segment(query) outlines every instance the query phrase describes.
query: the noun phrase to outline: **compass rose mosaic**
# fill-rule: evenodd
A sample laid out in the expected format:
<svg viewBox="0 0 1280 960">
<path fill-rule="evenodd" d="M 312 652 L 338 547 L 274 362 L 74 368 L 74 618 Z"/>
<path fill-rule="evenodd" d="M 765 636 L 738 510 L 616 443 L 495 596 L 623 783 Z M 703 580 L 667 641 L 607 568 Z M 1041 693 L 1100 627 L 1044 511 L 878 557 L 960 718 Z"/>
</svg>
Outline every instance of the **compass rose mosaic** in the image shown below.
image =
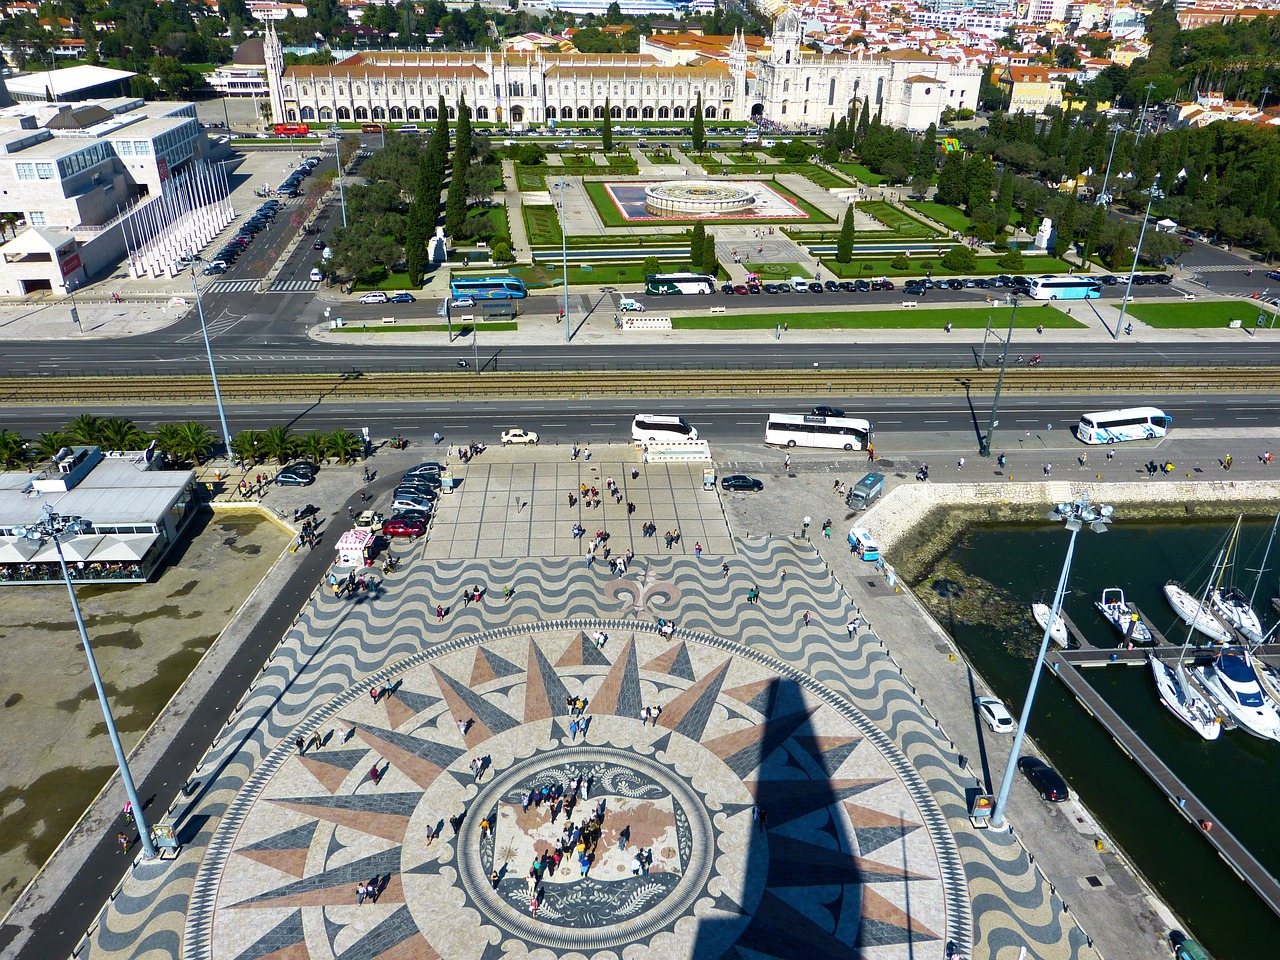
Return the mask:
<svg viewBox="0 0 1280 960">
<path fill-rule="evenodd" d="M 299 753 L 291 736 L 261 763 L 223 819 L 200 874 L 192 902 L 210 904 L 199 953 L 206 960 L 558 960 L 564 958 L 785 960 L 799 956 L 882 959 L 943 957 L 955 896 L 939 863 L 955 856 L 953 840 L 910 767 L 854 708 L 780 661 L 721 639 L 679 631 L 671 638 L 636 623 L 598 621 L 581 632 L 561 625 L 502 630 L 442 644 L 345 691 L 301 723 L 295 735 L 321 741 Z"/>
</svg>

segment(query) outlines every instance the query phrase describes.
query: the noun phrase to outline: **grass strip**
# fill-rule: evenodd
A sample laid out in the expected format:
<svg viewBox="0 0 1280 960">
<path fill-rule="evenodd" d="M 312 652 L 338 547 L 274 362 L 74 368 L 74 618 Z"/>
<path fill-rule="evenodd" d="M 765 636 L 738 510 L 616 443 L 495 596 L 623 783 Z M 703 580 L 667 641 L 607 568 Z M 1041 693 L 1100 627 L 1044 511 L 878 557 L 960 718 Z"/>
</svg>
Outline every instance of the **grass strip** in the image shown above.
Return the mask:
<svg viewBox="0 0 1280 960">
<path fill-rule="evenodd" d="M 1007 329 L 1012 307 L 977 306 L 972 308 L 849 310 L 820 310 L 773 314 L 729 313 L 703 317 L 672 317 L 673 329 L 704 330 L 724 330 L 773 329 L 780 324 L 796 329 L 943 329 L 948 322 L 958 329 L 984 329 L 989 321 L 994 327 Z M 1082 324 L 1045 304 L 1043 309 L 1021 309 L 1015 324 L 1020 329 L 1034 329 L 1039 325 L 1049 328 L 1064 329 L 1081 328 Z"/>
<path fill-rule="evenodd" d="M 445 324 L 379 324 L 370 325 L 366 324 L 354 325 L 349 323 L 341 327 L 332 328 L 331 332 L 344 334 L 353 333 L 370 333 L 424 332 L 445 333 L 449 332 L 449 326 Z M 495 321 L 480 323 L 479 328 L 483 332 L 500 331 L 518 331 L 518 323 L 511 321 Z M 455 339 L 471 335 L 473 328 L 473 324 L 459 324 L 455 323 L 452 328 Z"/>
<path fill-rule="evenodd" d="M 1243 328 L 1254 329 L 1259 315 L 1264 315 L 1264 326 L 1269 325 L 1276 312 L 1257 301 L 1241 300 L 1170 303 L 1130 303 L 1128 313 L 1150 326 L 1162 329 L 1217 328 L 1227 327 L 1233 321 L 1241 321 Z"/>
</svg>

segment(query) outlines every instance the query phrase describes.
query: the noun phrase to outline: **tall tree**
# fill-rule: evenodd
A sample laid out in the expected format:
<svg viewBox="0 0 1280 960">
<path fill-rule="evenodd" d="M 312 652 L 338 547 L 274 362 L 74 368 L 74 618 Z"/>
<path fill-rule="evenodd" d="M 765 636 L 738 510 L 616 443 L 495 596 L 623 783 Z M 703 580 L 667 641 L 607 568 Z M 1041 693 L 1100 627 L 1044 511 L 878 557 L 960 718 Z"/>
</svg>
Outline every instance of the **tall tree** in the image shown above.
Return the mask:
<svg viewBox="0 0 1280 960">
<path fill-rule="evenodd" d="M 713 234 L 707 233 L 705 236 L 705 240 L 702 251 L 702 271 L 714 277 L 718 270 L 718 261 L 716 253 L 715 240 Z"/>
<path fill-rule="evenodd" d="M 965 162 L 963 154 L 959 150 L 947 152 L 939 175 L 935 200 L 940 203 L 958 207 L 964 203 L 968 192 L 965 171 Z"/>
<path fill-rule="evenodd" d="M 1102 236 L 1103 229 L 1106 223 L 1106 212 L 1104 207 L 1100 204 L 1095 206 L 1086 233 L 1082 256 L 1082 262 L 1086 267 L 1095 253 Z"/>
<path fill-rule="evenodd" d="M 1068 196 L 1062 206 L 1056 226 L 1055 253 L 1059 258 L 1066 256 L 1070 251 L 1073 245 L 1078 206 L 1077 200 Z"/>
<path fill-rule="evenodd" d="M 990 158 L 977 154 L 971 154 L 965 164 L 966 190 L 966 200 L 967 210 L 971 218 L 976 212 L 984 210 L 991 205 L 993 193 L 996 187 L 994 169 Z"/>
<path fill-rule="evenodd" d="M 472 152 L 472 140 L 469 117 L 469 109 L 463 99 L 458 102 L 458 119 L 455 134 L 455 147 L 453 152 L 452 167 L 445 207 L 445 231 L 450 238 L 458 238 L 466 219 L 469 172 Z"/>
<path fill-rule="evenodd" d="M 855 206 L 851 203 L 847 207 L 836 249 L 836 262 L 844 264 L 851 263 L 854 247 L 856 226 L 855 221 Z"/>
<path fill-rule="evenodd" d="M 870 119 L 870 100 L 869 95 L 864 100 L 858 118 L 855 137 L 855 143 L 860 144 L 865 138 L 869 129 Z"/>
<path fill-rule="evenodd" d="M 1011 221 L 1014 195 L 1014 174 L 1012 169 L 1007 165 L 1000 179 L 994 209 L 994 217 L 997 227 L 1002 229 Z"/>
<path fill-rule="evenodd" d="M 911 186 L 918 195 L 924 196 L 932 184 L 936 168 L 937 138 L 936 124 L 931 123 L 928 128 L 920 144 L 911 182 Z"/>
<path fill-rule="evenodd" d="M 431 168 L 431 153 L 429 149 L 420 152 L 414 197 L 410 204 L 406 218 L 406 229 L 405 252 L 410 286 L 420 287 L 427 267 L 427 244 L 434 230 L 438 198 L 436 193 L 436 203 L 429 203 L 433 180 Z"/>
<path fill-rule="evenodd" d="M 706 231 L 702 223 L 698 222 L 692 227 L 690 243 L 690 259 L 691 265 L 694 270 L 700 269 L 704 258 L 704 248 L 706 241 Z"/>
<path fill-rule="evenodd" d="M 703 116 L 703 104 L 701 91 L 697 96 L 695 111 L 692 121 L 691 141 L 695 152 L 700 153 L 705 149 L 705 128 Z"/>
<path fill-rule="evenodd" d="M 602 121 L 601 131 L 602 145 L 603 150 L 606 154 L 612 151 L 613 145 L 613 139 L 611 109 L 611 102 L 609 98 L 606 98 L 604 106 L 604 115 Z"/>
</svg>

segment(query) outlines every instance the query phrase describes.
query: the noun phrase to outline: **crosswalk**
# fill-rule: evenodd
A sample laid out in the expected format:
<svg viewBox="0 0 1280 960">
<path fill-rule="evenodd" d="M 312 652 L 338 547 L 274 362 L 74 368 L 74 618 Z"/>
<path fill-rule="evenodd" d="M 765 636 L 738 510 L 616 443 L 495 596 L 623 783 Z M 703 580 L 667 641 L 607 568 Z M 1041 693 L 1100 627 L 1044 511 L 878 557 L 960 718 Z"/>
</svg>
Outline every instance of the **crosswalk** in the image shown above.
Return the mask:
<svg viewBox="0 0 1280 960">
<path fill-rule="evenodd" d="M 202 292 L 209 295 L 228 293 L 256 292 L 261 281 L 256 279 L 245 279 L 241 280 L 222 280 L 211 282 Z M 268 292 L 275 293 L 314 292 L 320 287 L 318 282 L 307 280 L 293 280 L 273 283 Z"/>
</svg>

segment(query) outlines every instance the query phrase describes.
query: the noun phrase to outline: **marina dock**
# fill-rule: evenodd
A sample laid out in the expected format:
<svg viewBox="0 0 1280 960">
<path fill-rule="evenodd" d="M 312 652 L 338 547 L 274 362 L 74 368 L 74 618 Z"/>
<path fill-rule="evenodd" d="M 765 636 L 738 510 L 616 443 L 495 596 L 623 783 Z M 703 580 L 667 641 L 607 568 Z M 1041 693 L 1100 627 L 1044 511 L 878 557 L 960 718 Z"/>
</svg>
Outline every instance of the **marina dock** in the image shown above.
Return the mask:
<svg viewBox="0 0 1280 960">
<path fill-rule="evenodd" d="M 1113 665 L 1142 666 L 1150 653 L 1172 655 L 1173 649 L 1148 648 L 1101 650 L 1095 648 L 1069 651 L 1051 650 L 1046 660 L 1052 671 L 1075 696 L 1084 709 L 1100 723 L 1118 746 L 1140 767 L 1216 849 L 1221 857 L 1242 880 L 1249 885 L 1276 914 L 1280 916 L 1280 884 L 1231 832 L 1217 823 L 1208 809 L 1190 789 L 1163 762 L 1128 724 L 1092 687 L 1077 668 Z M 1258 652 L 1273 657 L 1280 654 L 1280 645 L 1273 644 L 1258 648 Z"/>
</svg>

